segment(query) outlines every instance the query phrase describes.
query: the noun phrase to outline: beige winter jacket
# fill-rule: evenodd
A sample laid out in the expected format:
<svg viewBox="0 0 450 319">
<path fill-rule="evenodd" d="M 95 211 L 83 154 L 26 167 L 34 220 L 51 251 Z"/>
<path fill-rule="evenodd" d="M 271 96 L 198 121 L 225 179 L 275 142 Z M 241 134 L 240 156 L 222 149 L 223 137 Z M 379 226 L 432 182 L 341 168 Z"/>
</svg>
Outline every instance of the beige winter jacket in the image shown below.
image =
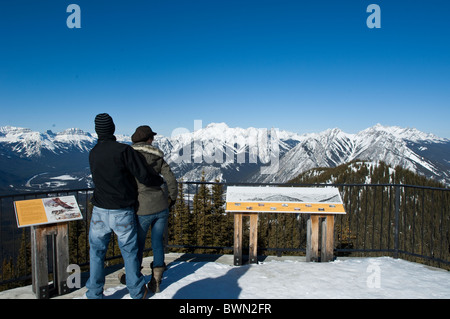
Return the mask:
<svg viewBox="0 0 450 319">
<path fill-rule="evenodd" d="M 154 169 L 155 171 L 163 176 L 165 183 L 162 187 L 148 187 L 137 181 L 138 189 L 138 201 L 139 205 L 137 211 L 137 215 L 146 215 L 160 212 L 168 208 L 169 198 L 174 201 L 176 200 L 178 188 L 177 185 L 177 181 L 169 166 L 164 159 L 164 155 L 162 151 L 155 147 L 144 142 L 140 142 L 132 145 L 133 148 L 144 156 L 148 165 Z"/>
</svg>

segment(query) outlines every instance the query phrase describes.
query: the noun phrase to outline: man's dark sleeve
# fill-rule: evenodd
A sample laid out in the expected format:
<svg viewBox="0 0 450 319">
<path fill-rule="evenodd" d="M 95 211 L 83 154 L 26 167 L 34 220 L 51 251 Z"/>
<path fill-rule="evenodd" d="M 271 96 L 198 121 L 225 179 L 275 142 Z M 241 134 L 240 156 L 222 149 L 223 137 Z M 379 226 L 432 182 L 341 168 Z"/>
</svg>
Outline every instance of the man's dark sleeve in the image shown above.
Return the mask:
<svg viewBox="0 0 450 319">
<path fill-rule="evenodd" d="M 126 150 L 124 153 L 124 160 L 129 170 L 136 178 L 139 182 L 147 186 L 161 186 L 164 182 L 163 178 L 158 174 L 157 174 L 155 170 L 147 165 L 145 159 L 142 155 L 137 152 L 130 146 L 126 148 Z"/>
</svg>

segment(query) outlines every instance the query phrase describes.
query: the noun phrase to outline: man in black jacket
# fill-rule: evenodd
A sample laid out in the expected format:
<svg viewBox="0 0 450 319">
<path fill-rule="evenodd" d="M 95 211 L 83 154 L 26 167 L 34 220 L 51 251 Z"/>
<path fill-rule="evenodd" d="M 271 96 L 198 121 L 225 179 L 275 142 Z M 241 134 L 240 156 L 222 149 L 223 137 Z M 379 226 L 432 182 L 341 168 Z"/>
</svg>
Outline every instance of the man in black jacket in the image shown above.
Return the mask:
<svg viewBox="0 0 450 319">
<path fill-rule="evenodd" d="M 124 262 L 127 276 L 127 286 L 131 297 L 135 299 L 145 297 L 147 290 L 144 278 L 140 271 L 140 266 L 137 255 L 138 250 L 136 220 L 134 208 L 137 200 L 137 187 L 135 178 L 140 182 L 149 186 L 160 186 L 163 182 L 162 178 L 153 170 L 146 165 L 144 159 L 129 145 L 118 143 L 114 135 L 115 127 L 113 120 L 107 113 L 97 114 L 95 121 L 95 127 L 98 137 L 98 142 L 89 155 L 89 160 L 93 181 L 95 186 L 92 201 L 94 208 L 92 214 L 89 234 L 90 250 L 90 277 L 86 285 L 87 289 L 86 298 L 102 298 L 105 279 L 103 265 L 112 231 L 116 234 Z"/>
</svg>

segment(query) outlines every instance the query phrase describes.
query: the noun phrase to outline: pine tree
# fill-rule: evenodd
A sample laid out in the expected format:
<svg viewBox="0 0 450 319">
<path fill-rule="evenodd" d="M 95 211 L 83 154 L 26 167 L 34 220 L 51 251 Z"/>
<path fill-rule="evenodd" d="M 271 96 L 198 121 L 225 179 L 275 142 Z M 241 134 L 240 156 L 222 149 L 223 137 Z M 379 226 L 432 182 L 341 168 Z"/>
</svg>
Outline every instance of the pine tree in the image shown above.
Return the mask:
<svg viewBox="0 0 450 319">
<path fill-rule="evenodd" d="M 19 254 L 17 262 L 17 267 L 18 275 L 19 277 L 27 275 L 31 273 L 31 244 L 29 239 L 26 234 L 27 234 L 25 229 L 22 230 L 21 241 L 21 246 L 19 250 Z"/>
<path fill-rule="evenodd" d="M 361 186 L 339 186 L 345 209 L 347 214 L 335 217 L 336 226 L 337 248 L 343 248 L 383 250 L 394 248 L 394 227 L 398 227 L 400 250 L 431 256 L 439 256 L 443 261 L 450 255 L 450 244 L 442 232 L 441 223 L 446 223 L 445 212 L 448 212 L 449 192 L 417 188 L 405 186 L 363 186 L 368 180 L 372 184 L 389 184 L 426 186 L 440 188 L 446 188 L 443 184 L 410 171 L 399 166 L 393 168 L 381 161 L 374 164 L 370 162 L 355 161 L 333 168 L 321 168 L 302 173 L 290 182 L 297 183 L 330 183 L 341 184 L 348 183 L 361 184 Z M 395 213 L 396 191 L 400 192 L 399 222 L 396 226 Z"/>
<path fill-rule="evenodd" d="M 80 264 L 88 262 L 87 247 L 86 245 L 87 241 L 86 239 L 87 235 L 86 222 L 83 220 L 79 220 L 77 221 L 72 221 L 69 225 L 69 233 L 68 238 L 70 263 Z"/>
<path fill-rule="evenodd" d="M 2 264 L 2 268 L 1 281 L 6 281 L 15 277 L 14 270 L 14 266 L 12 258 L 8 258 L 4 258 Z M 14 283 L 9 283 L 11 284 L 7 284 L 0 286 L 0 290 L 4 290 L 12 288 L 15 286 Z"/>
<path fill-rule="evenodd" d="M 189 210 L 188 203 L 185 198 L 184 185 L 181 181 L 178 185 L 178 195 L 176 203 L 174 206 L 173 211 L 169 220 L 169 240 L 172 245 L 181 246 L 192 245 L 193 235 L 194 237 L 194 232 L 193 215 Z M 190 250 L 182 248 L 181 251 L 183 252 L 187 252 Z"/>
<path fill-rule="evenodd" d="M 213 246 L 220 246 L 231 247 L 233 244 L 233 215 L 225 213 L 225 202 L 224 197 L 223 184 L 221 184 L 219 179 L 215 179 L 215 183 L 212 187 L 212 207 L 211 211 L 212 231 L 213 242 L 212 243 Z M 216 253 L 223 253 L 223 250 L 216 250 Z"/>
<path fill-rule="evenodd" d="M 193 207 L 195 218 L 196 232 L 197 246 L 211 246 L 212 242 L 212 218 L 211 214 L 212 210 L 211 199 L 211 193 L 209 188 L 207 184 L 200 184 L 197 192 L 194 196 L 193 203 Z M 205 182 L 204 172 L 202 172 L 201 182 Z M 205 252 L 204 250 L 200 250 L 201 253 Z"/>
</svg>

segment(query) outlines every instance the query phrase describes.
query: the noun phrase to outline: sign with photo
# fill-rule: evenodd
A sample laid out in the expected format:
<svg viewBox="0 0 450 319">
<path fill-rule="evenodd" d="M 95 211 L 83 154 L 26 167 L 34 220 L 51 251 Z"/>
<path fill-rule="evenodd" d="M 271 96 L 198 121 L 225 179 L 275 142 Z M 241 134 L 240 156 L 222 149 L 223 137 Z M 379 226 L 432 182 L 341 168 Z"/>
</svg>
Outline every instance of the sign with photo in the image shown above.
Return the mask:
<svg viewBox="0 0 450 319">
<path fill-rule="evenodd" d="M 37 199 L 15 201 L 14 204 L 18 228 L 23 227 L 47 224 L 70 221 L 74 220 L 78 220 L 83 218 L 74 195 L 70 196 L 65 196 Z"/>
<path fill-rule="evenodd" d="M 227 188 L 226 201 L 226 212 L 262 212 L 283 213 L 334 214 L 345 214 L 343 203 L 338 189 L 334 187 L 317 188 L 297 187 L 255 187 L 238 186 Z"/>
</svg>

